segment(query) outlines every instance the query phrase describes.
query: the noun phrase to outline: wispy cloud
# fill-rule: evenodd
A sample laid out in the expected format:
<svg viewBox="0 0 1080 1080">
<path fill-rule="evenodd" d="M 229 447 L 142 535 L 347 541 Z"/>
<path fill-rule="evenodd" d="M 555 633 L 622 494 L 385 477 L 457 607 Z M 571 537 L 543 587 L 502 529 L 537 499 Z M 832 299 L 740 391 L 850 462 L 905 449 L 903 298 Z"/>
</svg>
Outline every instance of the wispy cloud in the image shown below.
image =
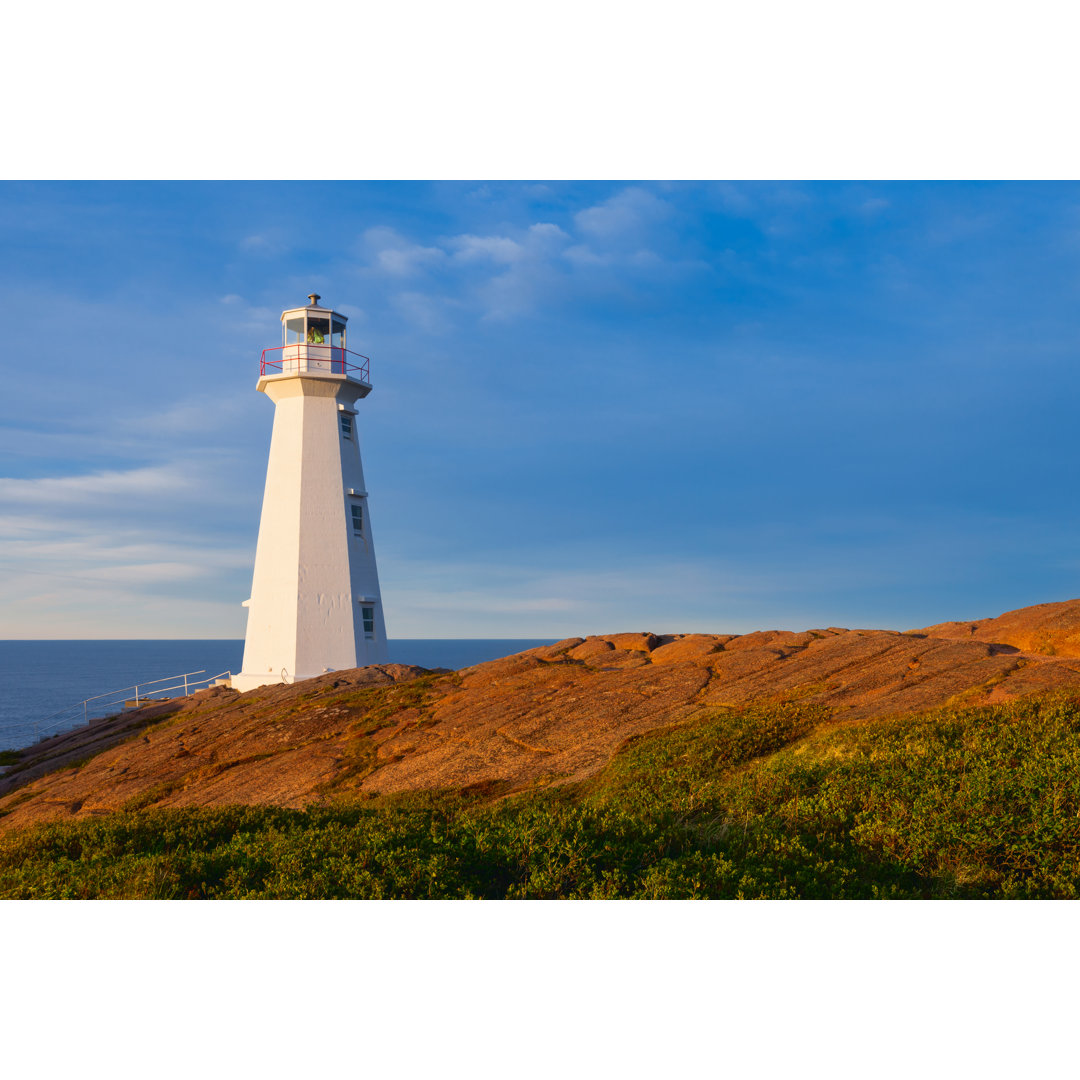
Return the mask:
<svg viewBox="0 0 1080 1080">
<path fill-rule="evenodd" d="M 143 637 L 150 628 L 146 605 L 153 596 L 183 597 L 188 612 L 196 612 L 199 601 L 216 608 L 224 595 L 242 601 L 249 580 L 254 535 L 231 536 L 212 462 L 186 459 L 162 464 L 41 478 L 0 478 L 0 635 L 31 636 L 31 628 L 48 636 L 82 636 L 47 629 L 61 625 L 64 613 L 100 607 L 117 633 Z M 217 525 L 207 521 L 208 506 L 216 504 Z"/>
<path fill-rule="evenodd" d="M 387 227 L 368 229 L 361 238 L 369 269 L 390 283 L 408 278 L 416 280 L 408 289 L 393 295 L 393 304 L 418 327 L 429 333 L 445 333 L 450 326 L 450 309 L 473 310 L 484 320 L 507 321 L 536 312 L 537 308 L 584 295 L 597 296 L 624 288 L 623 276 L 642 277 L 681 274 L 710 269 L 702 259 L 681 255 L 667 229 L 675 215 L 669 202 L 641 187 L 629 187 L 573 215 L 565 227 L 553 221 L 539 221 L 523 227 L 490 232 L 466 232 L 440 238 L 434 243 L 418 243 Z M 431 276 L 425 285 L 420 275 Z"/>
<path fill-rule="evenodd" d="M 393 618 L 392 635 L 463 637 L 499 633 L 509 637 L 549 637 L 646 629 L 656 632 L 742 632 L 758 628 L 764 614 L 776 628 L 809 629 L 813 599 L 807 595 L 805 567 L 792 567 L 782 573 L 745 561 L 722 558 L 636 561 L 623 557 L 613 567 L 611 555 L 582 548 L 573 559 L 579 568 L 572 570 L 530 568 L 526 559 L 514 564 L 434 563 L 386 561 L 383 571 L 385 600 Z M 817 567 L 814 589 L 865 584 L 877 571 L 836 563 Z"/>
<path fill-rule="evenodd" d="M 435 246 L 427 246 L 410 242 L 390 227 L 375 227 L 364 231 L 363 242 L 378 269 L 392 277 L 409 277 L 423 269 L 440 263 L 447 258 L 445 250 Z"/>
<path fill-rule="evenodd" d="M 862 215 L 870 217 L 883 213 L 891 205 L 889 200 L 881 197 L 873 197 L 863 200 L 859 205 L 858 210 Z"/>
<path fill-rule="evenodd" d="M 581 234 L 604 244 L 625 247 L 637 247 L 645 243 L 658 227 L 672 216 L 672 208 L 666 201 L 641 188 L 631 187 L 620 192 L 603 202 L 575 214 L 575 221 Z"/>
<path fill-rule="evenodd" d="M 257 254 L 269 254 L 278 249 L 279 243 L 267 235 L 261 234 L 252 234 L 243 238 L 239 244 L 240 249 L 246 252 Z"/>
<path fill-rule="evenodd" d="M 481 259 L 489 259 L 496 263 L 511 264 L 521 261 L 526 255 L 526 249 L 521 243 L 507 236 L 483 236 L 464 235 L 453 238 L 450 242 L 458 259 L 466 262 Z"/>
<path fill-rule="evenodd" d="M 31 479 L 0 478 L 0 505 L 4 502 L 26 504 L 89 504 L 100 505 L 102 499 L 111 496 L 121 496 L 125 498 L 160 497 L 164 491 L 175 494 L 191 487 L 193 479 L 185 470 L 165 465 L 60 477 L 47 477 Z"/>
<path fill-rule="evenodd" d="M 238 396 L 215 394 L 207 394 L 174 403 L 159 411 L 139 413 L 127 421 L 131 430 L 171 440 L 178 436 L 190 436 L 195 434 L 225 436 L 239 418 L 250 411 L 248 402 Z"/>
</svg>

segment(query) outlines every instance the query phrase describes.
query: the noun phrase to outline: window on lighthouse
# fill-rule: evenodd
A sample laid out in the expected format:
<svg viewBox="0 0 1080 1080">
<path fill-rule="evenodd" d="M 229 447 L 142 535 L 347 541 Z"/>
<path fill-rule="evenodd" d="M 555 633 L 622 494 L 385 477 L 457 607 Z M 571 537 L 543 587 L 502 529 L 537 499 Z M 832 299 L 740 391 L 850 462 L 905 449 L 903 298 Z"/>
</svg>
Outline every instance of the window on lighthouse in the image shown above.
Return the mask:
<svg viewBox="0 0 1080 1080">
<path fill-rule="evenodd" d="M 374 639 L 374 607 L 365 607 L 362 607 L 362 615 L 364 634 L 366 639 Z"/>
<path fill-rule="evenodd" d="M 352 439 L 352 416 L 345 414 L 340 415 L 341 430 L 342 436 L 347 439 Z"/>
<path fill-rule="evenodd" d="M 356 535 L 363 535 L 363 508 L 361 504 L 351 504 L 351 513 L 353 530 Z"/>
</svg>

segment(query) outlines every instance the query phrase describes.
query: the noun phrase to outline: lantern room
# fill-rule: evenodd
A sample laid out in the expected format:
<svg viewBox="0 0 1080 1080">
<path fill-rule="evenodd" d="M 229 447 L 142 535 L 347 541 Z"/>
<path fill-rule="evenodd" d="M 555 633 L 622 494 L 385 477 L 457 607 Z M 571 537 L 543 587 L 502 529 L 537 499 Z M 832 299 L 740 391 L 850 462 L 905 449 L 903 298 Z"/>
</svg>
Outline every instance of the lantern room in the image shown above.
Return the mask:
<svg viewBox="0 0 1080 1080">
<path fill-rule="evenodd" d="M 370 390 L 368 357 L 348 351 L 346 344 L 346 316 L 320 305 L 321 296 L 311 293 L 308 305 L 284 311 L 281 316 L 282 336 L 281 345 L 263 350 L 260 371 L 260 380 L 277 376 L 313 375 L 342 377 L 362 383 Z"/>
<path fill-rule="evenodd" d="M 319 305 L 320 296 L 314 293 L 309 295 L 309 306 L 285 311 L 281 315 L 282 331 L 282 346 L 297 345 L 319 345 L 344 350 L 346 346 L 346 329 L 347 317 Z"/>
</svg>

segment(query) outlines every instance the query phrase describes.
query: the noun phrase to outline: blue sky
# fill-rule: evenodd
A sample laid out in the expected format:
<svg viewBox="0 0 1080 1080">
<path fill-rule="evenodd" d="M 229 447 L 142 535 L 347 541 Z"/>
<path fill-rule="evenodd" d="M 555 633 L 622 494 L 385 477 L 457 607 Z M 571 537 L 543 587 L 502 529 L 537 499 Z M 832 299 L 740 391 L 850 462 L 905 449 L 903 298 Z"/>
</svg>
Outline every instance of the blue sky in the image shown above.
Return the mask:
<svg viewBox="0 0 1080 1080">
<path fill-rule="evenodd" d="M 349 316 L 350 346 L 371 356 L 374 391 L 362 404 L 359 424 L 390 637 L 548 637 L 637 629 L 676 632 L 840 625 L 906 628 L 1078 595 L 1080 577 L 1073 414 L 1079 394 L 1080 188 L 1064 183 L 152 183 L 0 184 L 5 391 L 0 398 L 0 635 L 7 637 L 243 637 L 273 407 L 255 388 L 259 350 L 279 340 L 279 314 L 313 290 Z"/>
</svg>

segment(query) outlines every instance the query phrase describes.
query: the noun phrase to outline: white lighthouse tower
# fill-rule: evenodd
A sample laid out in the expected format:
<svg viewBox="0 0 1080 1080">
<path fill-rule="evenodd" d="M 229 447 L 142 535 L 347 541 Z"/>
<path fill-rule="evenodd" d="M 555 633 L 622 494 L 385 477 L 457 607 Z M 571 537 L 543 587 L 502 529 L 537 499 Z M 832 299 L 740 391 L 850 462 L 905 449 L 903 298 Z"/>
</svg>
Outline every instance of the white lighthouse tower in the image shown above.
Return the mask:
<svg viewBox="0 0 1080 1080">
<path fill-rule="evenodd" d="M 282 346 L 263 350 L 257 389 L 274 401 L 275 413 L 251 592 L 242 672 L 232 678 L 233 687 L 244 692 L 260 685 L 298 680 L 331 671 L 387 661 L 387 648 L 368 501 L 359 450 L 356 403 L 370 393 L 368 359 L 346 349 L 346 317 L 319 305 L 320 297 L 311 293 L 308 306 L 282 312 Z"/>
</svg>

